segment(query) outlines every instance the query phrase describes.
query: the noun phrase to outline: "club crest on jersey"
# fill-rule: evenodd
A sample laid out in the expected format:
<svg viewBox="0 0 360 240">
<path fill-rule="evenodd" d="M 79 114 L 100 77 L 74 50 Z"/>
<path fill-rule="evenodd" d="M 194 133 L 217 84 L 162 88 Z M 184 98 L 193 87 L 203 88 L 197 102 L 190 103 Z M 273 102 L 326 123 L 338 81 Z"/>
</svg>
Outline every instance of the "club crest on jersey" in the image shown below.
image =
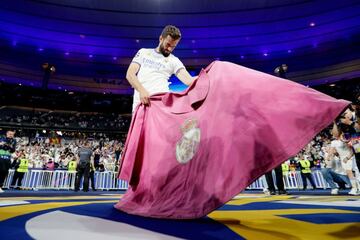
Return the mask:
<svg viewBox="0 0 360 240">
<path fill-rule="evenodd" d="M 198 123 L 196 119 L 188 119 L 182 124 L 181 128 L 182 134 L 182 138 L 177 142 L 176 147 L 176 158 L 179 163 L 184 164 L 188 162 L 193 158 L 196 153 L 197 152 L 200 141 L 200 137 L 201 133 L 200 128 L 198 128 Z"/>
</svg>

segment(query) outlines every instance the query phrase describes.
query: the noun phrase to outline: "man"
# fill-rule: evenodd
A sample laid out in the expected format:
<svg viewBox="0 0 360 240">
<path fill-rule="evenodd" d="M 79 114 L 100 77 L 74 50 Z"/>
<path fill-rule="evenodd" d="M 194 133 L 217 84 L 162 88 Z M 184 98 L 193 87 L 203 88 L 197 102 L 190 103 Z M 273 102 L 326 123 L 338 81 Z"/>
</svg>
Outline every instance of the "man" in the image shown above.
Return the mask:
<svg viewBox="0 0 360 240">
<path fill-rule="evenodd" d="M 83 176 L 84 176 L 83 185 L 83 190 L 84 192 L 88 192 L 89 188 L 89 180 L 90 168 L 90 164 L 93 160 L 93 156 L 92 158 L 93 153 L 90 147 L 90 142 L 86 141 L 83 147 L 81 147 L 78 151 L 78 159 L 79 161 L 77 165 L 77 175 L 75 185 L 75 191 L 79 191 L 80 187 L 80 182 Z"/>
<path fill-rule="evenodd" d="M 275 168 L 274 168 L 276 179 L 276 183 L 278 190 L 279 195 L 284 195 L 288 194 L 284 187 L 282 165 L 280 165 Z M 272 174 L 272 171 L 270 171 L 265 174 L 266 181 L 268 185 L 268 190 L 270 195 L 274 195 L 276 194 L 275 189 L 274 182 Z"/>
<path fill-rule="evenodd" d="M 334 123 L 333 128 L 333 133 L 335 138 L 336 139 L 331 142 L 331 151 L 338 154 L 341 161 L 342 168 L 346 171 L 346 173 L 350 180 L 352 188 L 348 194 L 353 195 L 359 195 L 360 193 L 360 185 L 354 175 L 353 171 L 356 167 L 355 156 L 352 148 L 350 147 L 349 142 L 344 136 L 344 131 L 343 133 L 341 129 L 339 129 L 336 123 Z"/>
<path fill-rule="evenodd" d="M 302 154 L 300 154 L 299 166 L 301 171 L 301 176 L 303 184 L 303 190 L 306 190 L 307 188 L 307 180 L 308 178 L 314 190 L 316 189 L 316 185 L 311 174 L 311 169 L 313 166 L 313 161 L 310 162 L 306 156 Z"/>
<path fill-rule="evenodd" d="M 5 180 L 8 174 L 8 171 L 11 165 L 11 154 L 16 151 L 15 150 L 16 144 L 16 140 L 14 139 L 15 131 L 13 130 L 9 130 L 6 132 L 6 136 L 2 137 L 0 137 L 0 193 L 4 192 L 3 191 L 2 188 Z"/>
<path fill-rule="evenodd" d="M 286 73 L 288 69 L 288 66 L 286 64 L 282 64 L 282 65 L 276 68 L 275 68 L 274 72 L 278 77 L 282 78 L 287 79 L 286 77 Z"/>
<path fill-rule="evenodd" d="M 152 94 L 169 92 L 169 84 L 168 80 L 173 73 L 185 84 L 189 86 L 197 78 L 191 76 L 185 68 L 181 61 L 176 57 L 172 53 L 178 44 L 181 38 L 180 30 L 174 26 L 168 25 L 163 30 L 159 38 L 159 45 L 154 49 L 147 49 L 143 48 L 139 50 L 133 59 L 127 71 L 126 78 L 135 90 L 134 92 L 133 105 L 133 112 L 137 105 L 141 103 L 147 105 L 151 104 L 150 103 L 149 99 Z"/>
<path fill-rule="evenodd" d="M 70 160 L 67 165 L 67 167 L 69 175 L 69 184 L 71 189 L 74 188 L 75 183 L 76 179 L 77 160 L 73 153 L 69 153 L 71 154 L 68 154 L 68 158 L 70 158 Z"/>
<path fill-rule="evenodd" d="M 325 157 L 324 155 L 325 163 L 325 167 L 321 169 L 321 172 L 324 178 L 329 185 L 331 189 L 331 194 L 333 195 L 337 195 L 339 191 L 339 187 L 345 188 L 345 183 L 349 186 L 351 186 L 350 180 L 349 179 L 341 165 L 340 159 L 336 156 L 335 156 L 333 151 L 331 151 L 331 146 L 327 146 L 322 149 L 324 149 Z M 339 186 L 340 187 L 336 186 L 335 181 Z"/>
<path fill-rule="evenodd" d="M 25 152 L 23 151 L 21 151 L 17 159 L 13 161 L 12 166 L 15 170 L 14 176 L 12 180 L 11 187 L 14 189 L 17 181 L 17 185 L 16 189 L 20 189 L 22 185 L 22 181 L 24 176 L 27 171 L 28 173 L 29 164 L 29 160 L 26 156 Z"/>
</svg>

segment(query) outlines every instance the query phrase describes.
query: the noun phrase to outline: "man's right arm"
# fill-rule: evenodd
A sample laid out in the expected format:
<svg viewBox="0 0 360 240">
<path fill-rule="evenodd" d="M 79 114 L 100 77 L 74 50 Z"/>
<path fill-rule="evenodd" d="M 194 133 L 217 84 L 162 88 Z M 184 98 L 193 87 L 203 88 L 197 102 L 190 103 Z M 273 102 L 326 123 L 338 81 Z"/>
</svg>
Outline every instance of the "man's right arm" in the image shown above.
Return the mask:
<svg viewBox="0 0 360 240">
<path fill-rule="evenodd" d="M 148 91 L 144 88 L 138 79 L 137 74 L 140 68 L 140 66 L 138 63 L 134 62 L 132 62 L 129 67 L 126 74 L 126 78 L 133 88 L 139 92 L 140 98 L 141 103 L 148 105 L 150 101 L 149 100 L 150 95 Z"/>
</svg>

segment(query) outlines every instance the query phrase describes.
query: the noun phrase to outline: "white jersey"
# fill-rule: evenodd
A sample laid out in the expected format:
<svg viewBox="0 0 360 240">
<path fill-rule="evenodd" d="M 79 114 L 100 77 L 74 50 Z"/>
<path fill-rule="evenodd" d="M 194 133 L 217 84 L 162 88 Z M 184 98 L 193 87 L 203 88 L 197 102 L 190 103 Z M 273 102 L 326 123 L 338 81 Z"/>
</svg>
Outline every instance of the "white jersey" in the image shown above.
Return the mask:
<svg viewBox="0 0 360 240">
<path fill-rule="evenodd" d="M 181 61 L 178 58 L 171 54 L 167 57 L 166 57 L 159 53 L 154 49 L 147 49 L 143 48 L 138 51 L 136 55 L 132 61 L 140 65 L 140 68 L 137 74 L 138 80 L 149 93 L 151 95 L 158 93 L 169 92 L 169 84 L 168 80 L 172 74 L 177 74 L 180 69 L 185 68 Z M 135 90 L 134 92 L 133 105 L 133 111 L 140 102 L 139 92 Z"/>
</svg>

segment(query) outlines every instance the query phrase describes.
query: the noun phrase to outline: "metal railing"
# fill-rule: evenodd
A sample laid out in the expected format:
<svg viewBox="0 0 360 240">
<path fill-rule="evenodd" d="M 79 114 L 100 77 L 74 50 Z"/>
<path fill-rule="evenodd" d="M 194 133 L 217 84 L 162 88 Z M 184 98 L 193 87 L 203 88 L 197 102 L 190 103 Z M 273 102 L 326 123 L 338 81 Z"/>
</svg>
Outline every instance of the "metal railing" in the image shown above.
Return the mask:
<svg viewBox="0 0 360 240">
<path fill-rule="evenodd" d="M 76 172 L 71 172 L 64 170 L 58 170 L 52 171 L 46 170 L 30 169 L 24 176 L 22 183 L 22 189 L 44 190 L 46 189 L 59 190 L 73 190 L 75 185 Z M 128 187 L 128 183 L 117 178 L 117 172 L 106 171 L 104 172 L 95 172 L 94 176 L 95 180 L 95 188 L 99 190 L 126 190 Z M 283 177 L 285 189 L 303 189 L 303 184 L 300 171 L 293 171 L 284 174 Z M 315 170 L 311 173 L 317 188 L 321 188 L 325 189 L 330 187 L 324 179 L 320 170 Z M 267 188 L 267 186 L 264 175 L 247 187 L 247 189 L 262 189 Z M 4 183 L 4 188 L 9 188 L 14 174 L 14 170 L 9 170 L 9 173 Z M 276 181 L 275 175 L 273 180 Z M 309 183 L 308 186 L 312 186 Z"/>
<path fill-rule="evenodd" d="M 288 171 L 290 172 L 283 173 L 283 178 L 285 189 L 303 189 L 304 185 L 302 180 L 300 171 Z M 323 177 L 323 176 L 320 170 L 313 170 L 311 173 L 313 179 L 317 188 L 324 189 L 330 188 L 330 187 Z M 263 189 L 268 187 L 265 178 L 265 176 L 262 176 L 255 181 L 250 185 L 246 188 L 249 189 Z M 274 172 L 272 172 L 274 181 L 274 185 L 276 189 L 276 177 Z M 307 186 L 311 188 L 312 187 L 310 183 L 308 182 Z"/>
<path fill-rule="evenodd" d="M 56 171 L 44 170 L 30 169 L 24 176 L 21 187 L 24 189 L 43 190 L 49 189 L 56 190 L 73 190 L 75 185 L 76 176 L 76 172 L 72 172 L 64 170 L 54 170 Z M 95 188 L 101 190 L 125 190 L 128 186 L 126 182 L 117 178 L 117 172 L 112 172 L 107 171 L 105 172 L 95 172 L 94 176 L 95 180 Z M 11 169 L 4 183 L 3 188 L 9 188 L 15 171 Z"/>
</svg>

